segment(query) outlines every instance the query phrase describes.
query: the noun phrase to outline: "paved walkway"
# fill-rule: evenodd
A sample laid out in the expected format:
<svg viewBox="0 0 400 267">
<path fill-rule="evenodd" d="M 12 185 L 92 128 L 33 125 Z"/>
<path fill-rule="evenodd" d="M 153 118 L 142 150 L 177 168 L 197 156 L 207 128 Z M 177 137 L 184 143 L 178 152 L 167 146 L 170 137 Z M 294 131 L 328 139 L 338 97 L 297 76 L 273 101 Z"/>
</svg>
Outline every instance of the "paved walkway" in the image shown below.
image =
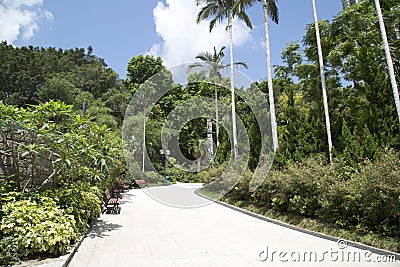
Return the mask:
<svg viewBox="0 0 400 267">
<path fill-rule="evenodd" d="M 327 240 L 261 220 L 215 203 L 198 208 L 179 208 L 163 204 L 148 196 L 144 191 L 137 189 L 124 194 L 122 199 L 121 214 L 103 214 L 99 219 L 81 245 L 69 264 L 70 267 L 99 266 L 111 267 L 116 266 L 142 267 L 151 266 L 183 266 L 187 267 L 196 266 L 236 266 L 241 267 L 252 266 L 399 266 L 400 262 L 388 264 L 377 263 L 373 261 L 389 259 L 376 254 L 350 247 L 343 248 L 346 244 Z M 192 198 L 194 203 L 201 203 L 206 204 L 206 200 L 193 194 L 195 187 L 184 187 L 177 185 L 167 187 L 151 188 L 149 192 L 165 196 L 169 196 L 172 201 L 183 195 L 187 198 Z"/>
</svg>

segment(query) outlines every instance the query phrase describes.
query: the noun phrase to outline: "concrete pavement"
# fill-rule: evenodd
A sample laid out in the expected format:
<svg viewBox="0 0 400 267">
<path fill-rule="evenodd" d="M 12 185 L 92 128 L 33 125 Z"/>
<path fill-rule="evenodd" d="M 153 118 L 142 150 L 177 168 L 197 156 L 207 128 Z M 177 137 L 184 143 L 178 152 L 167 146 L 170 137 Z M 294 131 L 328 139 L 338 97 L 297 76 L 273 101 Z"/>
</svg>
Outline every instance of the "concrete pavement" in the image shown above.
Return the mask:
<svg viewBox="0 0 400 267">
<path fill-rule="evenodd" d="M 131 190 L 123 195 L 120 214 L 102 214 L 80 246 L 70 262 L 69 267 L 100 266 L 137 266 L 141 267 L 154 266 L 261 266 L 400 266 L 400 260 L 396 263 L 382 263 L 377 261 L 393 261 L 392 256 L 387 257 L 364 250 L 347 246 L 345 241 L 339 243 L 314 236 L 256 218 L 216 203 L 209 204 L 208 201 L 194 194 L 195 186 L 172 185 L 167 187 L 149 188 L 146 192 L 139 189 Z M 199 208 L 177 208 L 180 196 L 185 198 L 185 202 L 195 203 Z M 155 200 L 147 194 L 158 196 L 173 205 L 167 205 Z"/>
</svg>

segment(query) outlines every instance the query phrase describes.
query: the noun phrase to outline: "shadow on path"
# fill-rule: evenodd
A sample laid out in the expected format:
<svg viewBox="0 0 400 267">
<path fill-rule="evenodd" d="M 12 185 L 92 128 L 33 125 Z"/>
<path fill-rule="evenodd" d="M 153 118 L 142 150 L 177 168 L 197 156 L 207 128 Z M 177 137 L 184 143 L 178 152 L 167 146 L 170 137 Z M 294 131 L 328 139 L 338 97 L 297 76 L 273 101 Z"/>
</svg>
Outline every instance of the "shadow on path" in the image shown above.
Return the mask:
<svg viewBox="0 0 400 267">
<path fill-rule="evenodd" d="M 137 195 L 135 195 L 131 193 L 122 193 L 121 204 L 128 203 L 133 203 L 133 198 Z"/>
<path fill-rule="evenodd" d="M 102 238 L 107 237 L 105 236 L 110 236 L 110 232 L 120 229 L 123 226 L 121 225 L 112 223 L 99 219 L 93 226 L 89 233 L 87 235 L 88 238 L 92 238 L 92 239 L 97 237 Z"/>
</svg>

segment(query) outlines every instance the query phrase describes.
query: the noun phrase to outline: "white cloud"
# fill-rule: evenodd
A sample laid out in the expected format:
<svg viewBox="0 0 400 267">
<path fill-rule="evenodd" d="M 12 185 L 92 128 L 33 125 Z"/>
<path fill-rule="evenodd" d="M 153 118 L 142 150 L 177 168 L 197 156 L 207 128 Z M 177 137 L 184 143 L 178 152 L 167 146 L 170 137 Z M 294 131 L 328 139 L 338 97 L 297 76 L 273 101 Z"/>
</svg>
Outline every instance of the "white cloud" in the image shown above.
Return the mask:
<svg viewBox="0 0 400 267">
<path fill-rule="evenodd" d="M 7 42 L 12 43 L 16 40 L 21 37 L 25 40 L 31 38 L 34 34 L 39 28 L 38 22 L 43 18 L 49 21 L 53 20 L 53 15 L 48 11 L 42 8 L 43 0 L 3 0 L 0 4 L 0 41 L 6 40 Z"/>
<path fill-rule="evenodd" d="M 226 23 L 217 24 L 211 33 L 209 33 L 209 21 L 204 21 L 196 25 L 196 18 L 200 8 L 196 6 L 195 1 L 181 0 L 166 0 L 167 6 L 159 1 L 153 12 L 156 29 L 157 34 L 164 40 L 161 43 L 155 44 L 148 53 L 153 55 L 160 56 L 166 66 L 171 66 L 187 62 L 193 61 L 198 54 L 205 51 L 212 51 L 214 46 L 218 49 L 223 46 L 227 47 L 226 52 L 229 52 L 229 40 L 228 31 L 226 31 Z M 234 46 L 242 45 L 247 42 L 251 41 L 250 29 L 245 26 L 243 22 L 234 20 L 233 25 L 233 40 Z"/>
</svg>

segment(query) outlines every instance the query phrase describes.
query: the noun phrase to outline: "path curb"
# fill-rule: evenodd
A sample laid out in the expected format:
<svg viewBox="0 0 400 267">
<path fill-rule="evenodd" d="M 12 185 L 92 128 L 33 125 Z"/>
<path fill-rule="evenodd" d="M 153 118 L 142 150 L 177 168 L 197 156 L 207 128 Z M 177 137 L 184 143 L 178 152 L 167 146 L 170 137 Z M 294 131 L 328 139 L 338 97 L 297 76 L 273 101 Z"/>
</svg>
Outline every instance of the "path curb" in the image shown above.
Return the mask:
<svg viewBox="0 0 400 267">
<path fill-rule="evenodd" d="M 209 200 L 215 203 L 229 208 L 245 214 L 261 220 L 275 224 L 280 226 L 311 235 L 317 237 L 336 242 L 343 240 L 345 241 L 347 245 L 356 248 L 369 251 L 373 253 L 386 256 L 390 255 L 395 257 L 396 261 L 400 261 L 400 254 L 390 251 L 382 249 L 377 248 L 357 242 L 335 237 L 325 234 L 305 229 L 292 225 L 270 218 L 238 207 L 218 200 L 213 199 L 200 193 L 199 190 L 201 189 L 198 189 L 193 192 L 198 196 Z"/>
<path fill-rule="evenodd" d="M 89 225 L 89 227 L 85 233 L 81 236 L 80 240 L 72 245 L 70 250 L 66 252 L 67 253 L 63 255 L 56 258 L 49 258 L 43 259 L 43 262 L 34 262 L 34 260 L 31 261 L 33 262 L 28 261 L 24 262 L 20 262 L 13 265 L 13 266 L 18 267 L 25 267 L 29 266 L 42 267 L 67 267 L 71 260 L 83 241 L 85 239 L 92 229 L 93 225 L 98 221 L 98 217 L 96 220 Z"/>
<path fill-rule="evenodd" d="M 63 263 L 62 267 L 67 267 L 71 260 L 74 255 L 80 246 L 84 239 L 85 239 L 92 229 L 94 224 L 98 221 L 98 217 L 94 222 L 92 222 L 90 226 L 84 235 L 83 234 L 79 241 L 75 246 L 74 244 L 74 248 L 68 253 L 68 257 L 66 258 L 64 263 Z"/>
</svg>

